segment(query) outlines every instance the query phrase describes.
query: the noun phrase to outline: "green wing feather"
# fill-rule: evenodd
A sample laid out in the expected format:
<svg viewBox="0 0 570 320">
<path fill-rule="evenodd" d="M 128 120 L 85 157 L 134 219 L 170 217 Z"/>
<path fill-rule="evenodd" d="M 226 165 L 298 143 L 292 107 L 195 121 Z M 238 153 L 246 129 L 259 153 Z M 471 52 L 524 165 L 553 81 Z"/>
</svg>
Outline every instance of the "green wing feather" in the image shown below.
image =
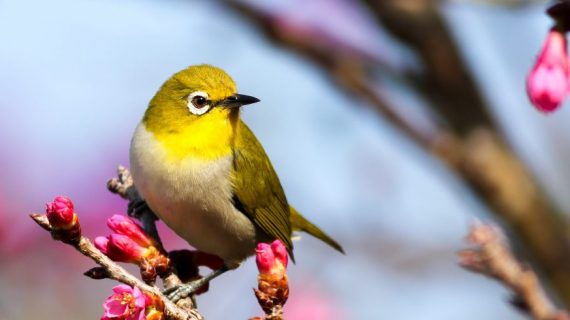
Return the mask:
<svg viewBox="0 0 570 320">
<path fill-rule="evenodd" d="M 232 178 L 234 197 L 234 205 L 250 218 L 256 225 L 268 235 L 283 242 L 287 248 L 292 259 L 294 261 L 292 250 L 293 246 L 291 238 L 292 230 L 290 215 L 290 209 L 284 192 L 269 159 L 260 143 L 251 131 L 240 119 L 237 124 L 238 133 L 234 145 L 234 154 Z"/>
</svg>

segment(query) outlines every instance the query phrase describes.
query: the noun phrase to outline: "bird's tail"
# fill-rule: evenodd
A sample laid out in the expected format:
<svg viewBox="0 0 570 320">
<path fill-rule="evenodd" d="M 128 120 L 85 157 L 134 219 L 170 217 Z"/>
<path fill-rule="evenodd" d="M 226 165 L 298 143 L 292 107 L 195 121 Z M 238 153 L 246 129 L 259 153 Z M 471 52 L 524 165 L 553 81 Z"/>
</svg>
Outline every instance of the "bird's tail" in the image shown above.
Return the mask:
<svg viewBox="0 0 570 320">
<path fill-rule="evenodd" d="M 333 248 L 340 252 L 344 254 L 344 250 L 338 243 L 319 228 L 313 224 L 300 214 L 297 210 L 290 206 L 290 211 L 291 215 L 290 217 L 293 231 L 303 231 L 321 240 Z"/>
</svg>

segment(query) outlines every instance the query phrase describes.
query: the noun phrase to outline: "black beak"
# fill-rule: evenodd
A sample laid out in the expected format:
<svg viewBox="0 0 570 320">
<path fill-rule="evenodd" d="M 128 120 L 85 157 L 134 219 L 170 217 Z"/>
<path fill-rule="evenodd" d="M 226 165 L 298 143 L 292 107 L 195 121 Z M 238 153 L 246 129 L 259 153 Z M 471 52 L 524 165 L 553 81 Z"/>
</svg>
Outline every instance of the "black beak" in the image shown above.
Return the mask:
<svg viewBox="0 0 570 320">
<path fill-rule="evenodd" d="M 245 105 L 252 104 L 260 101 L 260 100 L 254 97 L 246 95 L 239 94 L 235 94 L 223 100 L 222 105 L 229 108 L 239 107 Z"/>
</svg>

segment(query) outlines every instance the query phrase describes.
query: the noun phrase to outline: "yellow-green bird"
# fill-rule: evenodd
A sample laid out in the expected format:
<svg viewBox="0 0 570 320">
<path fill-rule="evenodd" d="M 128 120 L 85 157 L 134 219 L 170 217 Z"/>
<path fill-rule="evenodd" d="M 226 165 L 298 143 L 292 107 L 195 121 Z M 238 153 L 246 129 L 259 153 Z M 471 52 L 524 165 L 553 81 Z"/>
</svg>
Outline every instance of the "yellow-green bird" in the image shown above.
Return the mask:
<svg viewBox="0 0 570 320">
<path fill-rule="evenodd" d="M 257 98 L 237 93 L 235 82 L 222 69 L 209 65 L 198 65 L 189 67 L 175 74 L 163 84 L 151 101 L 133 136 L 130 149 L 130 166 L 135 186 L 150 208 L 173 230 L 191 245 L 199 250 L 219 256 L 225 261 L 225 267 L 204 278 L 202 282 L 180 287 L 167 293 L 175 300 L 190 294 L 206 282 L 229 269 L 235 268 L 248 257 L 254 254 L 257 243 L 281 240 L 293 258 L 292 231 L 302 230 L 320 239 L 339 251 L 343 251 L 340 245 L 290 206 L 277 176 L 261 144 L 252 132 L 240 118 L 240 106 L 259 102 Z"/>
</svg>

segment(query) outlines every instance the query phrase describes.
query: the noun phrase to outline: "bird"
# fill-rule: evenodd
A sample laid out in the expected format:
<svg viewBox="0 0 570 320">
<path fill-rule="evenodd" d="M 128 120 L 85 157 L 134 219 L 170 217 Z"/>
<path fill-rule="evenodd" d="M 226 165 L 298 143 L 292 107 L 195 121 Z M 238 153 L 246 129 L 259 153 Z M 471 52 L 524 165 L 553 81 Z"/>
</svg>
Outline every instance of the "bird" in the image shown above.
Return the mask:
<svg viewBox="0 0 570 320">
<path fill-rule="evenodd" d="M 224 262 L 224 266 L 194 283 L 177 286 L 165 293 L 174 301 L 189 295 L 214 278 L 227 271 L 236 268 L 246 259 L 254 254 L 257 243 L 281 240 L 294 263 L 292 231 L 303 231 L 321 240 L 343 254 L 343 248 L 332 238 L 308 220 L 289 204 L 278 177 L 263 147 L 252 131 L 240 118 L 240 111 L 243 106 L 259 102 L 258 98 L 238 93 L 233 79 L 223 69 L 207 64 L 190 66 L 176 73 L 166 80 L 151 100 L 132 137 L 129 154 L 131 173 L 135 187 L 148 207 L 172 230 L 196 249 L 220 257 Z"/>
</svg>

